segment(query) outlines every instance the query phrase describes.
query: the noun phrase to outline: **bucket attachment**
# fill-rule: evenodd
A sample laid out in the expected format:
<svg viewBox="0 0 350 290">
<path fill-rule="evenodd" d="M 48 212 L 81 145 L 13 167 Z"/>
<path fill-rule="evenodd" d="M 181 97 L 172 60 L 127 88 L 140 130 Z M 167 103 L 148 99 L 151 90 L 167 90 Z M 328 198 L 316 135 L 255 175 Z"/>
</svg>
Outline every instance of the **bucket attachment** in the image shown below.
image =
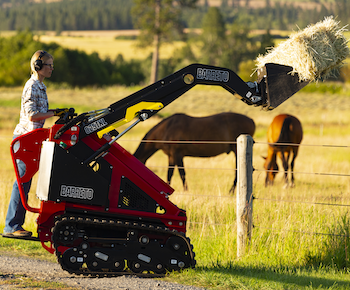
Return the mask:
<svg viewBox="0 0 350 290">
<path fill-rule="evenodd" d="M 297 73 L 292 74 L 293 68 L 289 66 L 271 63 L 267 63 L 265 66 L 257 71 L 258 75 L 258 82 L 260 86 L 261 93 L 266 100 L 266 104 L 265 109 L 270 110 L 274 109 L 308 84 L 310 82 L 304 81 L 300 81 Z"/>
</svg>

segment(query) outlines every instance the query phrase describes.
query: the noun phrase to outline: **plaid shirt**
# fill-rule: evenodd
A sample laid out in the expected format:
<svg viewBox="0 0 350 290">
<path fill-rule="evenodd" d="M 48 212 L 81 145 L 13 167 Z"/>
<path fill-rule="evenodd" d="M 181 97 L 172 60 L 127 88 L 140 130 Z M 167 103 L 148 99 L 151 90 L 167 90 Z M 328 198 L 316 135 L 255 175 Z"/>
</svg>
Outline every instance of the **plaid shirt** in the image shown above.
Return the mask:
<svg viewBox="0 0 350 290">
<path fill-rule="evenodd" d="M 24 87 L 22 95 L 21 104 L 20 119 L 14 131 L 14 135 L 21 135 L 29 132 L 35 129 L 42 128 L 44 125 L 45 120 L 36 121 L 34 122 L 28 118 L 40 112 L 45 114 L 48 110 L 48 100 L 46 92 L 46 87 L 43 83 L 39 81 L 36 75 L 32 74 L 31 78 L 27 82 Z"/>
</svg>

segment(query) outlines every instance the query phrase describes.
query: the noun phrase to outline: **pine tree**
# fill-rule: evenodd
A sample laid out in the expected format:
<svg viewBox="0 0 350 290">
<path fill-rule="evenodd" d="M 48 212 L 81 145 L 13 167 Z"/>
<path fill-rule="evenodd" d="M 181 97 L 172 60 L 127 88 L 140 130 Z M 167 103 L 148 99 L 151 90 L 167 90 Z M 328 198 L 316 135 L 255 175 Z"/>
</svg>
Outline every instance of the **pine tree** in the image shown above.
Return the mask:
<svg viewBox="0 0 350 290">
<path fill-rule="evenodd" d="M 181 12 L 184 7 L 194 7 L 197 1 L 198 0 L 135 0 L 132 10 L 132 14 L 135 27 L 141 30 L 141 32 L 138 38 L 140 47 L 152 46 L 153 50 L 151 76 L 150 82 L 153 83 L 157 80 L 159 54 L 159 50 L 163 42 L 172 42 L 177 35 L 183 35 L 183 26 L 181 20 Z"/>
<path fill-rule="evenodd" d="M 217 7 L 210 7 L 207 12 L 203 18 L 202 25 L 202 35 L 201 37 L 203 42 L 202 55 L 202 61 L 206 64 L 213 65 L 217 65 L 220 58 L 226 45 L 226 32 L 225 23 L 222 15 L 220 11 Z"/>
</svg>

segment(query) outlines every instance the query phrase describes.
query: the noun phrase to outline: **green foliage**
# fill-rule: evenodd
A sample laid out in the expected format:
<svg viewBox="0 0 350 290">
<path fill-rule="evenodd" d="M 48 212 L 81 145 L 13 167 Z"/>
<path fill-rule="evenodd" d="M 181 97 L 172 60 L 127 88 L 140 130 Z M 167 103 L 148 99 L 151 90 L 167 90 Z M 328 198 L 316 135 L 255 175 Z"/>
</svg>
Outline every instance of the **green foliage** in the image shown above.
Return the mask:
<svg viewBox="0 0 350 290">
<path fill-rule="evenodd" d="M 174 51 L 173 56 L 168 62 L 168 66 L 170 66 L 173 71 L 173 72 L 178 70 L 193 63 L 197 63 L 197 59 L 190 44 L 191 43 L 186 43 L 186 45 Z"/>
<path fill-rule="evenodd" d="M 156 34 L 161 42 L 172 40 L 173 33 L 181 33 L 181 28 L 178 21 L 180 10 L 178 6 L 172 6 L 172 0 L 165 0 L 161 1 L 157 0 L 135 0 L 134 5 L 131 11 L 134 23 L 134 27 L 141 30 L 138 40 L 140 41 L 140 46 L 152 46 L 154 42 L 154 37 Z"/>
<path fill-rule="evenodd" d="M 258 37 L 252 37 L 248 35 L 250 31 L 249 26 L 238 23 L 232 23 L 229 27 L 227 35 L 224 21 L 221 13 L 218 8 L 211 7 L 203 19 L 203 31 L 201 37 L 203 45 L 201 51 L 200 62 L 207 64 L 220 66 L 229 68 L 235 71 L 238 71 L 240 62 L 255 59 L 258 54 L 265 53 L 267 47 L 273 46 L 273 40 L 268 30 L 265 34 Z M 252 65 L 251 70 L 255 67 Z"/>
<path fill-rule="evenodd" d="M 102 60 L 96 52 L 89 55 L 82 51 L 66 49 L 55 43 L 46 44 L 34 39 L 33 33 L 29 31 L 19 31 L 15 36 L 7 38 L 0 38 L 0 65 L 2 69 L 0 72 L 0 86 L 12 86 L 23 85 L 30 75 L 30 60 L 33 54 L 36 50 L 43 49 L 49 52 L 54 56 L 55 68 L 53 75 L 47 82 L 54 83 L 65 84 L 72 87 L 113 85 L 116 84 L 128 85 L 137 84 L 144 80 L 144 76 L 140 69 L 141 63 L 135 60 L 127 62 L 120 56 L 113 61 L 109 59 Z"/>
<path fill-rule="evenodd" d="M 0 38 L 0 67 L 2 68 L 0 72 L 0 84 L 8 86 L 21 85 L 25 79 L 27 79 L 30 73 L 30 64 L 29 60 L 34 52 L 39 49 L 40 45 L 35 41 L 33 41 L 33 34 L 28 31 L 24 32 L 20 32 L 14 37 L 6 39 L 4 38 Z"/>
<path fill-rule="evenodd" d="M 140 84 L 140 83 L 145 81 L 145 75 L 142 71 L 142 63 L 138 61 L 135 60 L 127 61 L 124 60 L 122 55 L 118 55 L 115 61 L 115 65 L 118 69 L 113 72 L 111 78 L 112 76 L 112 83 L 119 84 L 124 84 L 129 86 L 132 85 Z"/>
<path fill-rule="evenodd" d="M 184 40 L 184 27 L 180 16 L 183 8 L 192 8 L 198 0 L 183 0 L 177 1 L 175 6 L 173 0 L 134 0 L 134 5 L 131 12 L 133 17 L 135 28 L 140 29 L 140 34 L 138 37 L 139 45 L 140 47 L 147 46 L 153 46 L 154 52 L 152 56 L 150 81 L 154 82 L 158 80 L 159 58 L 159 49 L 164 42 L 170 42 L 174 41 L 176 37 L 180 37 Z"/>
<path fill-rule="evenodd" d="M 225 31 L 226 33 L 225 23 L 221 13 L 218 8 L 214 7 L 210 7 L 207 13 L 203 16 L 202 27 L 203 31 L 201 37 L 203 44 L 201 51 L 202 52 L 201 61 L 206 64 L 215 65 L 219 65 L 220 59 L 223 55 L 226 48 L 226 38 Z"/>
<path fill-rule="evenodd" d="M 249 30 L 248 26 L 243 26 L 232 24 L 230 27 L 230 32 L 227 44 L 227 48 L 222 58 L 222 66 L 231 68 L 235 71 L 238 71 L 238 67 L 240 62 L 245 60 L 254 59 L 258 51 L 258 47 L 256 43 L 252 38 L 248 36 Z"/>
</svg>

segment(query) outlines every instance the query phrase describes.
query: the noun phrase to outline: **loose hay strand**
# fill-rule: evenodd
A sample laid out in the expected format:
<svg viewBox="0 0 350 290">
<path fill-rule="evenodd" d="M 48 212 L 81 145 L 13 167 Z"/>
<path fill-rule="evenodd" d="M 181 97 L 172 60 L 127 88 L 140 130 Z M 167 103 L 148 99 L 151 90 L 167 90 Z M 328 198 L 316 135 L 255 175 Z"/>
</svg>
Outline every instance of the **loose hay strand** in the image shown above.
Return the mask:
<svg viewBox="0 0 350 290">
<path fill-rule="evenodd" d="M 292 74 L 298 73 L 300 81 L 316 81 L 320 79 L 325 79 L 329 77 L 344 64 L 344 60 L 349 56 L 348 41 L 342 32 L 346 31 L 346 26 L 340 28 L 339 23 L 334 20 L 332 15 L 315 24 L 307 26 L 305 29 L 291 34 L 288 40 L 282 42 L 277 46 L 271 49 L 264 55 L 259 55 L 256 60 L 256 68 L 257 70 L 263 67 L 268 63 L 274 63 L 293 67 Z"/>
</svg>

